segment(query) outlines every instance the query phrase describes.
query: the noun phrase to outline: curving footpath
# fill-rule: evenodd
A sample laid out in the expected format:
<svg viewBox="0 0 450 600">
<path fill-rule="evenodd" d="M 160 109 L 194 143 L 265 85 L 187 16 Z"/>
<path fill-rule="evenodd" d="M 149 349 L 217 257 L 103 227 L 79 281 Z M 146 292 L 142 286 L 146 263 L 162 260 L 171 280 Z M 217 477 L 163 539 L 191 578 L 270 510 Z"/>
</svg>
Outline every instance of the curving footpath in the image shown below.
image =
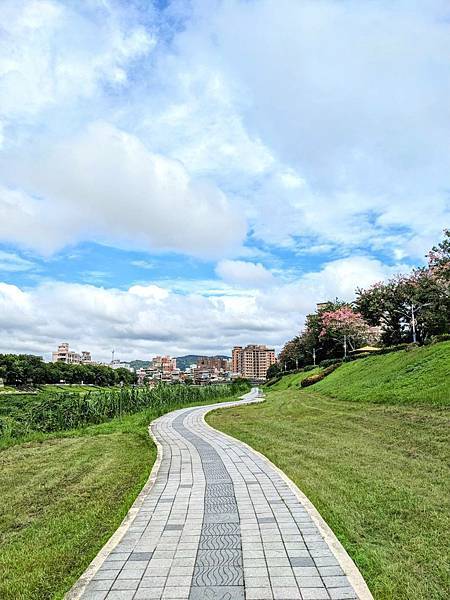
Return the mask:
<svg viewBox="0 0 450 600">
<path fill-rule="evenodd" d="M 152 423 L 151 430 L 158 447 L 158 458 L 149 481 L 131 509 L 129 516 L 66 598 L 96 600 L 294 600 L 349 599 L 370 600 L 372 596 L 355 566 L 315 509 L 290 480 L 264 457 L 246 445 L 209 427 L 204 421 L 204 415 L 213 408 L 258 401 L 259 391 L 255 388 L 238 402 L 230 402 L 212 406 L 182 409 L 163 416 Z"/>
</svg>

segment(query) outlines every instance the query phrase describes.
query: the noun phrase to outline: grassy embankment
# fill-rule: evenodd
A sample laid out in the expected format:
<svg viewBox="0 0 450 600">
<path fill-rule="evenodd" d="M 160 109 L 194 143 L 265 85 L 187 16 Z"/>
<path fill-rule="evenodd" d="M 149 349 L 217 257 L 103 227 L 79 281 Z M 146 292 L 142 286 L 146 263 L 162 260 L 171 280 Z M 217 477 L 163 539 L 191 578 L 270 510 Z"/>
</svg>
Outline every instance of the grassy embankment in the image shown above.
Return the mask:
<svg viewBox="0 0 450 600">
<path fill-rule="evenodd" d="M 267 391 L 267 401 L 263 404 L 220 410 L 209 415 L 208 420 L 211 425 L 245 441 L 263 453 L 289 475 L 316 506 L 361 570 L 376 600 L 447 600 L 450 596 L 448 541 L 450 537 L 450 491 L 449 487 L 450 423 L 449 413 L 450 347 L 449 342 L 415 350 L 368 358 L 344 365 L 318 384 L 301 390 L 298 386 L 299 380 L 310 373 L 287 376 Z"/>
<path fill-rule="evenodd" d="M 182 406 L 175 403 L 170 406 L 148 408 L 142 411 L 103 423 L 68 431 L 51 433 L 33 432 L 21 440 L 3 439 L 3 448 L 0 452 L 0 599 L 5 600 L 44 600 L 63 596 L 118 526 L 148 477 L 156 456 L 156 450 L 148 434 L 148 424 L 163 412 Z M 207 400 L 193 404 L 211 403 Z M 11 411 L 17 414 L 17 407 Z"/>
</svg>

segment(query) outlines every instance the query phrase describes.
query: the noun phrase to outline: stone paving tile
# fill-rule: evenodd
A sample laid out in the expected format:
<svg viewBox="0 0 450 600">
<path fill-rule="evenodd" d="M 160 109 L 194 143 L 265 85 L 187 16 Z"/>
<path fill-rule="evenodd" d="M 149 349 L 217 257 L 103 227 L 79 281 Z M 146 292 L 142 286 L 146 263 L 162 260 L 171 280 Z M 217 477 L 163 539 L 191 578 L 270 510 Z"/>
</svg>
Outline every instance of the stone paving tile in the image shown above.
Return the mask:
<svg viewBox="0 0 450 600">
<path fill-rule="evenodd" d="M 258 455 L 240 443 L 208 428 L 202 420 L 209 407 L 198 407 L 175 411 L 156 420 L 152 425 L 152 432 L 164 449 L 156 481 L 144 499 L 132 524 L 85 589 L 81 600 L 343 600 L 358 599 L 344 572 L 309 515 L 285 481 Z M 250 393 L 242 402 L 249 401 L 254 397 Z"/>
</svg>

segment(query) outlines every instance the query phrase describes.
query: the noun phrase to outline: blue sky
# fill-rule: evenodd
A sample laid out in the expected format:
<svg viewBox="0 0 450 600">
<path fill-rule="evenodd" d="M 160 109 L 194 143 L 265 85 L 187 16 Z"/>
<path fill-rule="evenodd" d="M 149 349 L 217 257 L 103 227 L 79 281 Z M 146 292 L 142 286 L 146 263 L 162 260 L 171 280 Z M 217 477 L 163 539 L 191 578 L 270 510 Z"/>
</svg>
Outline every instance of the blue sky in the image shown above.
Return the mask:
<svg viewBox="0 0 450 600">
<path fill-rule="evenodd" d="M 420 264 L 449 221 L 450 93 L 450 9 L 445 1 L 231 0 L 114 1 L 6 0 L 0 5 L 0 350 L 48 355 L 58 341 L 68 341 L 77 349 L 90 349 L 98 360 L 107 359 L 113 346 L 122 359 L 144 358 L 156 353 L 228 353 L 233 344 L 259 342 L 279 346 L 298 331 L 316 302 L 337 296 L 352 299 L 355 289 Z"/>
</svg>

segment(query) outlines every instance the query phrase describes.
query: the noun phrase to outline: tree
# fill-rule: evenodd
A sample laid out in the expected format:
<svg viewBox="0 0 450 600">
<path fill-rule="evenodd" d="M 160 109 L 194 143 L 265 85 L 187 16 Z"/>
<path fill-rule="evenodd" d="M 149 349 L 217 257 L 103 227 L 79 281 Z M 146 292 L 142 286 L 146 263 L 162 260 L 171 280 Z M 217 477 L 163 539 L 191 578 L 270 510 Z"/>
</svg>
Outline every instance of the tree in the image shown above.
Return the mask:
<svg viewBox="0 0 450 600">
<path fill-rule="evenodd" d="M 450 229 L 444 229 L 444 238 L 438 245 L 434 246 L 427 256 L 428 260 L 428 267 L 432 274 L 438 279 L 446 282 L 450 282 Z"/>
<path fill-rule="evenodd" d="M 370 329 L 360 313 L 356 312 L 348 305 L 343 306 L 331 311 L 325 311 L 321 316 L 321 329 L 319 337 L 323 338 L 330 338 L 339 342 L 343 346 L 344 352 L 344 357 L 346 357 L 349 346 L 353 351 L 360 344 L 368 341 L 370 337 Z"/>
<path fill-rule="evenodd" d="M 370 325 L 380 326 L 382 331 L 381 338 L 383 344 L 390 345 L 408 342 L 414 342 L 425 343 L 430 336 L 447 332 L 450 326 L 450 296 L 448 292 L 449 284 L 441 278 L 442 270 L 437 277 L 435 270 L 428 268 L 419 268 L 414 270 L 408 275 L 400 275 L 384 283 L 378 283 L 365 290 L 358 289 L 355 305 L 358 310 Z"/>
<path fill-rule="evenodd" d="M 271 379 L 277 376 L 281 371 L 280 367 L 279 367 L 278 363 L 273 363 L 275 364 L 270 365 L 267 371 L 267 379 Z"/>
<path fill-rule="evenodd" d="M 356 289 L 357 298 L 354 304 L 356 309 L 371 326 L 377 326 L 381 327 L 381 340 L 384 345 L 391 345 L 398 344 L 404 341 L 404 329 L 405 309 L 403 296 L 399 292 L 398 283 L 394 278 L 386 283 L 379 282 L 364 290 L 360 288 Z"/>
</svg>

